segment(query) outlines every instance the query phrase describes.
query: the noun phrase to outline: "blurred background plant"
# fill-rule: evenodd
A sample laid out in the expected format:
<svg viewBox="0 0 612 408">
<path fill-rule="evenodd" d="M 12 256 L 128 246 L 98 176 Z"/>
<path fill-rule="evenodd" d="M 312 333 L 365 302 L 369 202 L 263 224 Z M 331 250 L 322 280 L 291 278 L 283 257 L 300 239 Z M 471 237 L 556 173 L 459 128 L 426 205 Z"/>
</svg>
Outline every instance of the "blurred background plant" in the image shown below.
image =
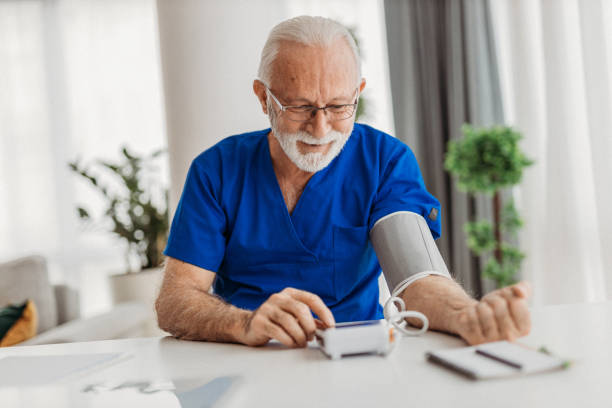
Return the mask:
<svg viewBox="0 0 612 408">
<path fill-rule="evenodd" d="M 478 256 L 484 255 L 486 261 L 481 272 L 482 276 L 495 281 L 497 287 L 502 287 L 516 282 L 516 277 L 525 256 L 518 248 L 506 241 L 515 238 L 523 223 L 510 197 L 502 207 L 502 190 L 520 182 L 524 168 L 535 163 L 523 154 L 518 143 L 522 138 L 521 134 L 510 127 L 496 126 L 488 128 L 476 128 L 466 123 L 462 128 L 463 139 L 449 142 L 444 167 L 457 178 L 459 190 L 473 194 L 483 194 L 492 198 L 493 224 L 487 220 L 478 220 L 466 223 L 464 227 L 467 237 L 468 247 Z"/>
<path fill-rule="evenodd" d="M 139 156 L 129 151 L 127 147 L 122 146 L 120 162 L 112 162 L 99 159 L 85 165 L 78 159 L 67 164 L 71 170 L 85 179 L 103 196 L 106 208 L 103 215 L 112 221 L 112 232 L 128 243 L 127 259 L 133 253 L 137 254 L 140 262 L 140 270 L 158 267 L 164 262 L 162 252 L 166 242 L 168 231 L 168 191 L 166 187 L 155 186 L 157 182 L 155 160 L 166 151 L 158 150 L 146 156 Z M 85 207 L 77 206 L 80 219 L 88 223 L 93 222 L 93 218 Z M 103 177 L 96 171 L 105 170 L 108 174 L 106 182 L 102 182 Z M 115 181 L 117 188 L 110 188 L 111 181 Z M 108 179 L 109 175 L 114 180 Z"/>
</svg>

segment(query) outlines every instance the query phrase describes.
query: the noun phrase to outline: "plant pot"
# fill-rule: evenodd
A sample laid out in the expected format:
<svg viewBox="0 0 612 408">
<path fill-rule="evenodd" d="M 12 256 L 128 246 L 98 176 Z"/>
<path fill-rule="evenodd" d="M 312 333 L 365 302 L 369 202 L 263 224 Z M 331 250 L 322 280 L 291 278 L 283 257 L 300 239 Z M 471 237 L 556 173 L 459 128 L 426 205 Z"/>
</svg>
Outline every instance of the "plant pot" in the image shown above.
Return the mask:
<svg viewBox="0 0 612 408">
<path fill-rule="evenodd" d="M 145 269 L 139 272 L 114 275 L 110 276 L 110 285 L 113 302 L 114 305 L 125 302 L 130 302 L 134 301 L 139 302 L 146 306 L 150 311 L 150 316 L 144 328 L 142 336 L 154 336 L 166 334 L 158 328 L 157 323 L 155 309 L 155 301 L 159 291 L 163 277 L 163 267 Z"/>
</svg>

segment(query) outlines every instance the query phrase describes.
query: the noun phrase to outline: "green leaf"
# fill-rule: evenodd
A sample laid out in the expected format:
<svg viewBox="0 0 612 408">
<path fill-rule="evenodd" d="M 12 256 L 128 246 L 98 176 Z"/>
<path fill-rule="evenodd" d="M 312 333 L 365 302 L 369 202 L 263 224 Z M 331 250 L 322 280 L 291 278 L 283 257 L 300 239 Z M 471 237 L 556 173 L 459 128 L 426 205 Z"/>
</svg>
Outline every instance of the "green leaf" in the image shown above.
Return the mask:
<svg viewBox="0 0 612 408">
<path fill-rule="evenodd" d="M 503 208 L 501 214 L 501 227 L 503 231 L 513 236 L 516 236 L 517 231 L 524 224 L 518 213 L 516 209 L 512 200 L 510 200 Z"/>
<path fill-rule="evenodd" d="M 496 284 L 496 287 L 499 288 L 515 283 L 514 274 L 512 270 L 502 263 L 501 266 L 498 262 L 494 257 L 491 257 L 484 267 L 482 274 L 483 277 L 493 280 Z"/>
<path fill-rule="evenodd" d="M 78 217 L 84 220 L 88 220 L 91 218 L 89 212 L 84 208 L 79 206 L 80 207 L 77 207 Z"/>
<path fill-rule="evenodd" d="M 483 277 L 497 281 L 501 275 L 501 267 L 495 258 L 491 257 L 484 267 L 482 275 Z"/>
<path fill-rule="evenodd" d="M 122 174 L 121 173 L 121 167 L 118 165 L 108 162 L 100 160 L 98 163 L 110 170 L 114 173 L 118 175 Z"/>
<path fill-rule="evenodd" d="M 503 244 L 501 249 L 502 251 L 502 263 L 500 264 L 495 258 L 491 257 L 486 264 L 482 272 L 482 276 L 488 279 L 495 281 L 498 288 L 510 285 L 517 282 L 516 276 L 520 269 L 521 263 L 525 256 L 520 250 L 507 244 Z"/>
<path fill-rule="evenodd" d="M 495 239 L 493 227 L 490 222 L 484 220 L 474 222 L 469 222 L 464 225 L 464 230 L 467 236 L 467 243 L 469 248 L 478 255 L 480 255 L 485 252 L 495 249 L 496 245 L 496 239 Z"/>
<path fill-rule="evenodd" d="M 522 262 L 525 256 L 518 248 L 511 246 L 507 244 L 502 244 L 502 255 L 503 263 L 513 270 L 513 274 L 519 270 Z"/>
<path fill-rule="evenodd" d="M 123 146 L 121 150 L 122 153 L 124 157 L 128 159 L 129 161 L 133 161 L 137 160 L 137 158 L 131 154 L 129 152 L 126 146 Z"/>
<path fill-rule="evenodd" d="M 163 148 L 165 149 L 159 149 L 153 152 L 149 157 L 152 158 L 156 158 L 163 154 L 167 152 L 167 149 Z"/>
<path fill-rule="evenodd" d="M 534 163 L 522 153 L 518 143 L 522 136 L 510 127 L 495 126 L 490 128 L 474 128 L 466 123 L 462 128 L 464 139 L 449 141 L 444 165 L 447 170 L 457 177 L 459 187 L 462 191 L 471 192 L 481 192 L 491 195 L 501 188 L 513 185 L 519 182 L 522 176 L 523 168 Z"/>
</svg>

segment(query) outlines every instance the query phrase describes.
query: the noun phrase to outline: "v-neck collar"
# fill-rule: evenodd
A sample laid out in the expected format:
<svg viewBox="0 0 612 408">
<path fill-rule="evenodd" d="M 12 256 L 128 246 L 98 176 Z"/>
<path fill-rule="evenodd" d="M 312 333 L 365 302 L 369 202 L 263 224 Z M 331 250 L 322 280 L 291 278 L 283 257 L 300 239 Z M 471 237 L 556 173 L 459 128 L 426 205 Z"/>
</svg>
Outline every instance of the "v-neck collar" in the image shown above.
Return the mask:
<svg viewBox="0 0 612 408">
<path fill-rule="evenodd" d="M 327 169 L 327 167 L 315 173 L 307 182 L 300 196 L 292 213 L 290 213 L 285 202 L 280 185 L 273 166 L 268 137 L 269 130 L 264 133 L 263 141 L 264 145 L 262 149 L 263 155 L 264 167 L 266 172 L 266 176 L 271 180 L 268 185 L 273 189 L 272 197 L 275 206 L 282 212 L 284 220 L 288 225 L 293 236 L 303 249 L 317 260 L 317 255 L 305 245 L 296 228 L 295 223 L 300 221 L 300 212 L 304 206 L 303 202 L 308 200 L 311 194 L 312 186 L 318 184 L 320 178 Z"/>
</svg>

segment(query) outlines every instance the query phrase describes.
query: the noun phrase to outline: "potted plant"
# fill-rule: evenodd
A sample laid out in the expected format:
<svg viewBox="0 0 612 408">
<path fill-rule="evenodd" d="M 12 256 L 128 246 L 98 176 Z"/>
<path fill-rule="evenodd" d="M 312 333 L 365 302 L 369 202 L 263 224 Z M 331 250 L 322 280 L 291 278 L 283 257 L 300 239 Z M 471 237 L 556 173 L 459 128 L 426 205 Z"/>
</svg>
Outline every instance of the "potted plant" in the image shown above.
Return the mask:
<svg viewBox="0 0 612 408">
<path fill-rule="evenodd" d="M 515 236 L 523 223 L 511 198 L 503 206 L 501 190 L 512 186 L 520 182 L 524 167 L 532 165 L 533 161 L 527 158 L 520 149 L 518 143 L 522 135 L 510 127 L 496 126 L 488 128 L 474 128 L 466 123 L 462 128 L 464 139 L 449 142 L 445 162 L 445 168 L 457 177 L 459 190 L 474 194 L 483 194 L 491 198 L 493 211 L 493 225 L 487 220 L 480 220 L 466 223 L 464 229 L 467 235 L 468 247 L 478 256 L 484 256 L 486 261 L 482 271 L 482 276 L 494 281 L 497 287 L 502 287 L 516 282 L 517 273 L 525 256 L 520 250 L 507 241 Z"/>
<path fill-rule="evenodd" d="M 152 308 L 163 274 L 162 268 L 163 258 L 162 252 L 166 242 L 168 231 L 168 188 L 157 186 L 157 182 L 147 182 L 147 176 L 154 176 L 155 170 L 154 161 L 165 151 L 159 150 L 142 157 L 130 152 L 126 146 L 121 148 L 121 159 L 117 162 L 98 160 L 88 164 L 82 164 L 78 159 L 68 164 L 70 169 L 88 182 L 105 200 L 106 208 L 103 215 L 112 223 L 111 232 L 128 244 L 126 258 L 135 257 L 140 261 L 135 271 L 128 265 L 126 273 L 110 276 L 110 283 L 113 300 L 115 304 L 127 301 L 139 301 Z M 84 222 L 91 223 L 93 219 L 88 210 L 78 205 L 78 215 Z"/>
</svg>

